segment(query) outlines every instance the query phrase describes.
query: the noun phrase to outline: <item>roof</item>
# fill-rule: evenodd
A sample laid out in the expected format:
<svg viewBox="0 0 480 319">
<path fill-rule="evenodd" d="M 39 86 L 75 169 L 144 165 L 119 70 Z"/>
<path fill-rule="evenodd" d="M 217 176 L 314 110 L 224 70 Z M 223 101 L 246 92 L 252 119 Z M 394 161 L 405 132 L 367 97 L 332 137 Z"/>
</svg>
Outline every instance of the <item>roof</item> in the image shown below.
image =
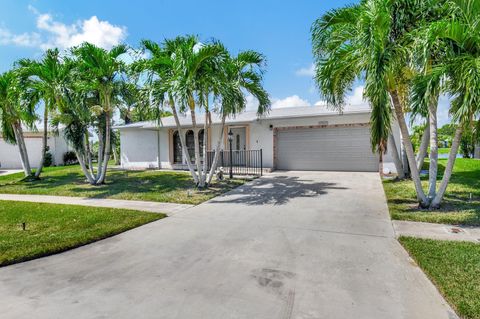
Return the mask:
<svg viewBox="0 0 480 319">
<path fill-rule="evenodd" d="M 276 108 L 271 110 L 267 115 L 257 116 L 256 112 L 244 112 L 234 117 L 227 118 L 226 123 L 229 124 L 246 123 L 261 120 L 267 120 L 310 117 L 317 116 L 323 116 L 340 115 L 340 112 L 330 109 L 325 106 L 307 106 L 303 107 L 298 107 Z M 122 129 L 135 128 L 154 129 L 158 128 L 157 121 L 145 121 L 143 122 L 137 122 L 124 125 L 120 125 L 114 126 L 114 129 Z M 358 105 L 347 105 L 341 114 L 353 114 L 370 113 L 370 107 L 366 104 L 362 104 Z M 175 128 L 176 124 L 173 116 L 161 118 L 160 128 Z M 179 114 L 180 123 L 182 127 L 188 127 L 192 125 L 190 114 Z M 202 114 L 197 113 L 197 125 L 203 125 L 205 118 Z M 212 113 L 212 120 L 213 124 L 221 122 L 220 116 Z"/>
</svg>

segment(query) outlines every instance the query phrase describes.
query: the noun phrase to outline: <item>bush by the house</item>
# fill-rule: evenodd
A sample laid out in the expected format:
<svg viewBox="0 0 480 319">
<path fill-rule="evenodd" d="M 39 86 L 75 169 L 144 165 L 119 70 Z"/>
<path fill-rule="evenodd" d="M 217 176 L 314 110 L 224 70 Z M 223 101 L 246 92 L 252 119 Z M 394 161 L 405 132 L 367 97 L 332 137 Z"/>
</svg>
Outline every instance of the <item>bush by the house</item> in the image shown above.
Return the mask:
<svg viewBox="0 0 480 319">
<path fill-rule="evenodd" d="M 53 165 L 54 164 L 53 162 L 53 158 L 52 153 L 48 151 L 45 155 L 44 163 L 44 167 L 49 167 Z"/>
<path fill-rule="evenodd" d="M 78 162 L 78 160 L 75 153 L 76 152 L 70 151 L 64 153 L 63 158 L 64 165 L 70 165 L 77 164 Z"/>
</svg>

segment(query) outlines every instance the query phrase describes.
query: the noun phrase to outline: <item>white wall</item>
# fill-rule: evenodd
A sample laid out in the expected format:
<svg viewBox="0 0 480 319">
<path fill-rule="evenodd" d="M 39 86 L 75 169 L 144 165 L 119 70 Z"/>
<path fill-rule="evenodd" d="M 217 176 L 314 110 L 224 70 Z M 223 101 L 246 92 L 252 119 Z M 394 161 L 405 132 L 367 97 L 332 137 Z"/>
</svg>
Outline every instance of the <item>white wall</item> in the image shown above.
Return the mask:
<svg viewBox="0 0 480 319">
<path fill-rule="evenodd" d="M 17 145 L 13 145 L 6 143 L 4 139 L 0 137 L 0 162 L 1 168 L 10 169 L 18 169 L 22 168 L 21 158 Z M 36 135 L 33 137 L 24 137 L 30 164 L 32 168 L 37 168 L 41 160 L 42 148 L 42 140 L 41 135 Z M 49 136 L 47 144 L 49 146 L 51 154 L 53 155 L 54 165 L 63 165 L 63 154 L 69 150 L 68 146 L 64 138 L 60 136 Z"/>
<path fill-rule="evenodd" d="M 272 120 L 259 120 L 249 123 L 250 131 L 250 149 L 263 149 L 263 167 L 268 168 L 273 168 L 273 130 L 269 126 L 278 127 L 320 125 L 327 125 L 358 123 L 368 123 L 370 114 L 350 114 L 338 115 L 321 116 L 305 118 L 296 118 Z M 135 169 L 146 168 L 158 168 L 157 132 L 152 130 L 147 130 L 135 128 L 120 129 L 121 143 L 121 155 L 122 167 Z M 161 168 L 171 168 L 169 153 L 168 129 L 160 129 L 160 156 Z M 213 125 L 211 131 L 211 148 L 214 149 L 218 140 L 220 129 L 220 125 Z M 390 153 L 387 153 L 384 158 L 384 165 L 390 172 L 395 172 L 395 168 Z M 400 135 L 398 127 L 395 122 L 393 129 L 396 142 L 400 153 Z M 222 137 L 221 147 L 224 148 Z M 237 124 L 233 126 L 241 126 Z"/>
<path fill-rule="evenodd" d="M 145 168 L 158 168 L 159 157 L 158 156 L 158 137 L 157 132 L 152 130 L 132 129 L 125 129 L 120 131 L 121 165 L 124 168 L 136 169 Z M 166 145 L 167 152 L 165 152 L 168 162 L 168 139 L 161 138 L 162 145 Z"/>
</svg>

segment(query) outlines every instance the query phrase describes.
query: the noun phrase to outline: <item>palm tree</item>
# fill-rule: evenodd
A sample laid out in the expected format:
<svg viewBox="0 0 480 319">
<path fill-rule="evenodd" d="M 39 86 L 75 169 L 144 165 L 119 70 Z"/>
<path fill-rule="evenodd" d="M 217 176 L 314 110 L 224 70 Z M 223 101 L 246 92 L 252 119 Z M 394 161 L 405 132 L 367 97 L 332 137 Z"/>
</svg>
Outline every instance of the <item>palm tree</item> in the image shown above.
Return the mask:
<svg viewBox="0 0 480 319">
<path fill-rule="evenodd" d="M 75 85 L 75 80 L 72 79 L 62 90 L 61 100 L 59 102 L 56 113 L 52 117 L 51 124 L 58 134 L 60 125 L 62 125 L 62 132 L 65 138 L 73 148 L 83 173 L 91 185 L 95 185 L 96 181 L 92 163 L 92 159 L 89 140 L 89 129 L 94 121 L 95 116 L 92 112 L 91 100 L 88 96 L 88 92 L 84 92 Z"/>
<path fill-rule="evenodd" d="M 29 81 L 20 76 L 18 70 L 11 70 L 0 75 L 0 114 L 1 134 L 5 141 L 9 143 L 18 145 L 20 155 L 25 176 L 28 177 L 32 176 L 32 172 L 23 133 L 23 125 L 33 130 L 35 119 L 35 106 L 38 101 L 38 96 L 35 91 L 31 90 Z"/>
<path fill-rule="evenodd" d="M 262 85 L 262 81 L 264 70 L 265 60 L 264 56 L 257 52 L 248 50 L 241 52 L 235 57 L 228 56 L 223 60 L 221 65 L 222 71 L 222 76 L 220 88 L 216 95 L 218 103 L 218 108 L 216 111 L 221 117 L 221 122 L 219 136 L 215 149 L 215 153 L 211 168 L 207 178 L 207 184 L 210 184 L 213 176 L 217 167 L 222 139 L 223 139 L 225 127 L 225 121 L 227 116 L 234 116 L 245 110 L 246 104 L 244 92 L 247 92 L 257 99 L 258 103 L 257 114 L 262 115 L 269 111 L 271 103 L 268 94 Z"/>
<path fill-rule="evenodd" d="M 458 0 L 454 1 L 446 1 L 445 6 L 450 14 L 444 16 L 440 19 L 427 25 L 419 31 L 425 51 L 429 51 L 436 48 L 443 48 L 431 67 L 425 68 L 425 74 L 421 81 L 417 82 L 416 90 L 421 93 L 416 96 L 421 100 L 429 100 L 434 94 L 431 89 L 431 83 L 439 83 L 440 90 L 452 97 L 450 112 L 458 123 L 448 160 L 442 180 L 431 202 L 431 208 L 438 208 L 442 201 L 452 173 L 462 134 L 465 127 L 471 125 L 472 120 L 478 115 L 480 104 L 480 31 L 478 27 L 480 23 L 480 2 L 471 0 Z"/>
<path fill-rule="evenodd" d="M 39 178 L 43 168 L 47 151 L 48 129 L 49 113 L 55 111 L 57 105 L 61 96 L 61 88 L 69 73 L 71 71 L 70 64 L 64 64 L 60 57 L 58 49 L 48 49 L 44 55 L 43 59 L 39 61 L 24 59 L 18 62 L 21 72 L 25 75 L 31 78 L 31 83 L 40 94 L 44 103 L 43 126 L 42 149 L 42 154 L 40 162 L 35 174 L 35 178 Z"/>
<path fill-rule="evenodd" d="M 118 59 L 120 55 L 127 53 L 127 47 L 124 45 L 119 45 L 114 47 L 108 51 L 89 43 L 85 43 L 71 50 L 77 60 L 76 62 L 79 74 L 85 90 L 92 92 L 93 96 L 98 99 L 98 105 L 93 107 L 102 123 L 98 123 L 99 150 L 98 165 L 96 177 L 87 178 L 94 181 L 93 184 L 98 185 L 104 183 L 111 151 L 111 137 L 112 117 L 116 107 L 115 102 L 119 84 L 119 75 L 124 69 L 124 63 Z"/>
<path fill-rule="evenodd" d="M 351 88 L 357 78 L 365 81 L 364 95 L 370 102 L 372 109 L 371 128 L 372 126 L 372 148 L 383 151 L 390 134 L 392 115 L 390 106 L 392 106 L 402 134 L 402 141 L 407 157 L 420 206 L 427 207 L 429 202 L 423 190 L 404 113 L 408 110 L 408 95 L 412 72 L 408 62 L 408 55 L 405 49 L 405 37 L 419 22 L 424 22 L 431 12 L 433 7 L 431 1 L 404 0 L 400 1 L 378 0 L 366 0 L 358 4 L 330 11 L 315 22 L 312 28 L 312 38 L 314 54 L 316 61 L 316 80 L 322 94 L 329 104 L 341 109 L 344 103 L 344 96 Z"/>
<path fill-rule="evenodd" d="M 182 132 L 178 113 L 190 112 L 193 129 L 195 133 L 197 128 L 196 110 L 205 106 L 210 92 L 205 92 L 205 85 L 206 79 L 215 79 L 213 73 L 218 71 L 215 65 L 225 52 L 223 46 L 216 42 L 201 44 L 196 36 L 176 37 L 172 40 L 165 40 L 162 45 L 146 40 L 142 41 L 142 46 L 144 50 L 148 51 L 151 57 L 146 60 L 140 61 L 135 65 L 141 70 L 148 71 L 156 76 L 152 86 L 155 90 L 154 94 L 158 103 L 165 103 L 170 107 L 175 120 L 178 131 Z M 194 142 L 195 168 L 188 155 L 186 158 L 187 165 L 197 187 L 205 187 L 205 173 L 202 168 L 198 135 L 194 133 Z M 183 153 L 188 154 L 185 138 L 183 134 L 179 134 Z"/>
</svg>

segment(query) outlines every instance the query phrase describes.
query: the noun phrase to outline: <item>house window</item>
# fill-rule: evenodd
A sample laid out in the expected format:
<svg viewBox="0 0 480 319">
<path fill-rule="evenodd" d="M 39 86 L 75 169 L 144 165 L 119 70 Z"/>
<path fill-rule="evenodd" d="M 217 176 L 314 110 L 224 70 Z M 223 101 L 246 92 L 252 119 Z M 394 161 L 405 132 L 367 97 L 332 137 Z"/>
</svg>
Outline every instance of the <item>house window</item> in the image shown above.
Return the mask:
<svg viewBox="0 0 480 319">
<path fill-rule="evenodd" d="M 173 133 L 173 159 L 174 163 L 181 163 L 183 162 L 182 155 L 182 149 L 180 137 L 178 130 Z"/>
<path fill-rule="evenodd" d="M 202 157 L 202 155 L 204 142 L 204 138 L 205 134 L 204 129 L 200 129 L 198 133 L 199 143 L 200 153 Z"/>
<path fill-rule="evenodd" d="M 182 147 L 179 133 L 176 130 L 173 134 L 173 159 L 174 163 L 183 163 L 182 152 Z M 188 130 L 185 135 L 185 140 L 187 148 L 191 161 L 195 161 L 195 148 L 194 133 L 192 130 Z M 200 155 L 202 156 L 203 147 L 204 141 L 204 128 L 198 131 L 199 144 L 200 150 Z"/>
<path fill-rule="evenodd" d="M 240 149 L 240 136 L 238 133 L 236 136 L 236 150 L 239 151 Z"/>
<path fill-rule="evenodd" d="M 188 130 L 186 134 L 186 144 L 188 152 L 189 155 L 191 160 L 194 161 L 195 159 L 195 148 L 194 137 L 194 133 L 192 130 Z"/>
</svg>

